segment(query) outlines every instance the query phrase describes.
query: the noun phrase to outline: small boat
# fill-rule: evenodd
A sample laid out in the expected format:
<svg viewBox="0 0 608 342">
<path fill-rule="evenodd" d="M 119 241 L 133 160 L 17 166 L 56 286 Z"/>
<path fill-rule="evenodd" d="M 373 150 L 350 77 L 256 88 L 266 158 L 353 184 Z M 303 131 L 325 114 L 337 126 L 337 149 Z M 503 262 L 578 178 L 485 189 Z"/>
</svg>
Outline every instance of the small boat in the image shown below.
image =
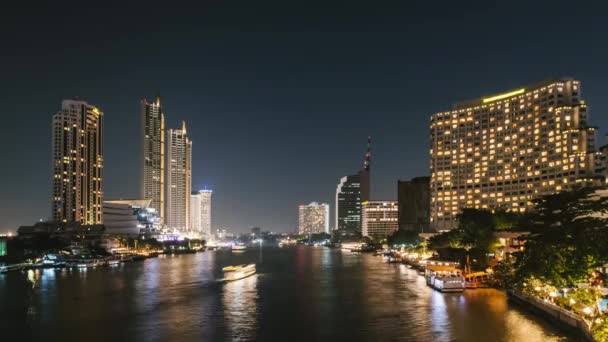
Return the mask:
<svg viewBox="0 0 608 342">
<path fill-rule="evenodd" d="M 256 264 L 242 264 L 244 265 L 231 266 L 225 267 L 222 269 L 224 273 L 224 277 L 222 280 L 226 282 L 233 281 L 245 278 L 252 275 L 256 273 Z"/>
<path fill-rule="evenodd" d="M 246 246 L 242 245 L 235 245 L 233 246 L 232 247 L 232 251 L 242 251 L 246 250 Z"/>
<path fill-rule="evenodd" d="M 122 261 L 119 259 L 111 259 L 107 260 L 107 265 L 110 266 L 114 266 L 119 265 Z"/>
</svg>

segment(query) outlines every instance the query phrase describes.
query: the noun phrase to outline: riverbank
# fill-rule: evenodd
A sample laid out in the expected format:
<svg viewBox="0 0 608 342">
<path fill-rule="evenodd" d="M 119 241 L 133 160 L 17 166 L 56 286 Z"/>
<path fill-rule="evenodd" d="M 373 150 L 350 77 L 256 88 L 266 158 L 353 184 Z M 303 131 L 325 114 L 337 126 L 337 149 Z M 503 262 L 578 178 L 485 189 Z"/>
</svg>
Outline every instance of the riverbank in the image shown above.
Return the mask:
<svg viewBox="0 0 608 342">
<path fill-rule="evenodd" d="M 508 290 L 507 293 L 509 299 L 535 314 L 543 317 L 559 327 L 570 332 L 585 341 L 592 342 L 596 342 L 591 333 L 586 322 L 579 316 L 554 304 L 542 301 L 538 299 L 517 291 Z"/>
</svg>

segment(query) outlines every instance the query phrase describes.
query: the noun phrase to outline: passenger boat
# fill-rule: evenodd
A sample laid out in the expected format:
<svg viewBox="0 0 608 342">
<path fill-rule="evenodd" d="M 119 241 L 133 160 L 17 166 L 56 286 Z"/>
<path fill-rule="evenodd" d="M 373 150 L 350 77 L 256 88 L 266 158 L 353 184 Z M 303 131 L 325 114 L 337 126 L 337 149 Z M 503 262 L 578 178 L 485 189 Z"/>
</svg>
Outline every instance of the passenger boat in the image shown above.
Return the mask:
<svg viewBox="0 0 608 342">
<path fill-rule="evenodd" d="M 223 267 L 224 278 L 222 280 L 226 282 L 233 281 L 245 278 L 252 275 L 256 273 L 256 264 L 250 264 L 246 265 L 244 264 L 242 265 Z"/>
<path fill-rule="evenodd" d="M 440 266 L 432 265 L 426 267 L 425 274 L 427 285 L 441 292 L 462 292 L 465 288 L 465 280 L 460 270 L 449 266 Z"/>
<path fill-rule="evenodd" d="M 242 245 L 233 245 L 232 247 L 232 251 L 242 251 L 246 250 L 246 246 Z"/>
</svg>

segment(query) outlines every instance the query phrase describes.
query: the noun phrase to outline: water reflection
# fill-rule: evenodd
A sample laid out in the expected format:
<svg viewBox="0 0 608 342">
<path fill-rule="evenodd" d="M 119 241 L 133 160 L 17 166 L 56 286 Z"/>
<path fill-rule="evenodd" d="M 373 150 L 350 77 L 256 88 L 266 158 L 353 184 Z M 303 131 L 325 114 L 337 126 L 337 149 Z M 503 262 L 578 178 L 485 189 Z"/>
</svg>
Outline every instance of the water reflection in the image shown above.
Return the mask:
<svg viewBox="0 0 608 342">
<path fill-rule="evenodd" d="M 227 332 L 227 336 L 232 340 L 255 340 L 257 327 L 258 299 L 257 285 L 259 274 L 258 274 L 233 282 L 226 283 L 223 288 L 223 298 L 224 316 Z"/>
<path fill-rule="evenodd" d="M 423 277 L 403 265 L 383 263 L 381 258 L 326 248 L 309 248 L 304 246 L 283 249 L 263 248 L 264 257 L 260 259 L 261 250 L 253 249 L 240 254 L 220 251 L 174 256 L 124 264 L 116 268 L 105 267 L 77 270 L 44 270 L 0 275 L 0 331 L 8 333 L 30 331 L 38 334 L 33 340 L 41 340 L 49 336 L 62 341 L 220 341 L 224 340 L 297 341 L 554 341 L 564 340 L 561 333 L 543 321 L 509 304 L 503 292 L 492 290 L 467 291 L 462 294 L 442 294 L 427 287 Z M 232 283 L 217 283 L 223 266 L 257 262 L 259 274 Z"/>
</svg>

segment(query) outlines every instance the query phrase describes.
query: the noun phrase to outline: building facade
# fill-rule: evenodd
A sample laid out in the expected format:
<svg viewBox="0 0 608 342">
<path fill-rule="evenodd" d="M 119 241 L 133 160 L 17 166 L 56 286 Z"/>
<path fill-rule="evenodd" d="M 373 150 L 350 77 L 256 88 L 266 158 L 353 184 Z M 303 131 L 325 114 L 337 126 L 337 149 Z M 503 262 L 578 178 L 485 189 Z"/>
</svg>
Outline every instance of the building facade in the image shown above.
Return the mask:
<svg viewBox="0 0 608 342">
<path fill-rule="evenodd" d="M 197 192 L 193 192 L 191 196 L 191 228 L 193 232 L 198 232 L 206 239 L 211 238 L 211 202 L 212 190 L 208 190 L 204 189 Z"/>
<path fill-rule="evenodd" d="M 192 153 L 192 143 L 188 137 L 185 122 L 182 122 L 182 129 L 169 129 L 167 135 L 167 180 L 166 217 L 165 224 L 172 229 L 183 232 L 188 232 L 191 230 L 190 221 L 190 208 Z"/>
<path fill-rule="evenodd" d="M 102 223 L 103 171 L 103 114 L 98 108 L 80 100 L 63 100 L 62 109 L 53 116 L 52 148 L 53 152 L 53 183 L 52 216 L 54 221 L 63 223 L 76 222 L 86 225 L 98 224 Z"/>
<path fill-rule="evenodd" d="M 335 209 L 335 229 L 350 233 L 361 233 L 362 229 L 361 222 L 361 203 L 369 200 L 371 191 L 371 137 L 368 138 L 367 150 L 365 156 L 363 168 L 356 175 L 345 176 L 341 178 L 336 190 Z"/>
<path fill-rule="evenodd" d="M 312 202 L 307 205 L 299 205 L 299 228 L 298 230 L 299 234 L 310 234 L 325 233 L 329 234 L 329 205 L 315 202 Z"/>
<path fill-rule="evenodd" d="M 600 162 L 598 168 L 597 173 L 603 176 L 605 180 L 605 181 L 608 185 L 608 135 L 606 136 L 605 137 L 605 144 L 600 147 L 599 150 L 600 153 L 599 158 Z"/>
<path fill-rule="evenodd" d="M 116 200 L 103 200 L 103 219 L 106 233 L 110 234 L 125 235 L 144 235 L 150 237 L 159 234 L 161 226 L 159 217 L 155 209 L 150 207 L 151 199 L 120 199 Z"/>
<path fill-rule="evenodd" d="M 362 235 L 365 236 L 376 239 L 384 239 L 390 235 L 399 228 L 398 215 L 399 217 L 399 207 L 397 201 L 367 201 L 362 203 Z"/>
<path fill-rule="evenodd" d="M 350 232 L 359 232 L 361 229 L 361 203 L 360 180 L 359 174 L 342 177 L 336 191 L 335 220 L 335 229 Z"/>
<path fill-rule="evenodd" d="M 589 125 L 587 107 L 581 96 L 581 85 L 579 81 L 568 79 L 559 79 L 540 83 L 504 93 L 454 105 L 453 110 L 432 115 L 430 124 L 431 144 L 430 154 L 431 188 L 431 223 L 438 231 L 454 228 L 456 218 L 463 207 L 486 209 L 501 207 L 507 210 L 523 212 L 532 207 L 532 201 L 535 197 L 553 193 L 579 185 L 593 185 L 598 183 L 595 128 Z"/>
<path fill-rule="evenodd" d="M 149 101 L 144 98 L 141 102 L 141 120 L 143 157 L 142 161 L 143 165 L 142 169 L 143 173 L 141 178 L 143 183 L 141 186 L 142 193 L 140 197 L 151 200 L 150 208 L 154 208 L 160 217 L 161 223 L 164 222 L 165 200 L 165 119 L 160 97 L 157 96 L 154 101 Z"/>
<path fill-rule="evenodd" d="M 406 181 L 398 181 L 398 197 L 399 229 L 404 230 L 410 230 L 422 233 L 429 232 L 430 220 L 430 177 L 419 177 Z"/>
</svg>

